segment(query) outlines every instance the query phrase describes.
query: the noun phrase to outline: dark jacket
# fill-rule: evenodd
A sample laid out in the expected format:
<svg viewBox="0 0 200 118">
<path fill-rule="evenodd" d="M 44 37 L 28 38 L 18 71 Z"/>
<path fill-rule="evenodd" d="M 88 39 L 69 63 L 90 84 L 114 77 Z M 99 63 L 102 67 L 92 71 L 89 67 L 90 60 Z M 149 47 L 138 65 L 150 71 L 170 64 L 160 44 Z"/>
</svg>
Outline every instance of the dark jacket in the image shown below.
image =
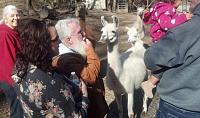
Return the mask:
<svg viewBox="0 0 200 118">
<path fill-rule="evenodd" d="M 86 49 L 87 56 L 85 60 L 80 54 L 74 53 L 67 53 L 60 55 L 57 59 L 53 60 L 57 62 L 54 63 L 57 63 L 56 67 L 55 67 L 58 73 L 63 74 L 68 77 L 70 76 L 71 72 L 76 72 L 77 76 L 83 80 L 86 83 L 88 92 L 88 96 L 90 103 L 89 102 L 88 114 L 88 118 L 104 118 L 104 117 L 108 111 L 108 106 L 105 100 L 105 91 L 103 81 L 100 77 L 99 75 L 100 67 L 100 61 L 98 57 L 92 48 L 87 50 Z"/>
<path fill-rule="evenodd" d="M 193 14 L 194 14 L 193 18 L 187 22 L 173 29 L 169 30 L 165 36 L 158 42 L 154 44 L 146 51 L 144 60 L 146 65 L 148 69 L 152 70 L 153 74 L 159 78 L 161 78 L 159 83 L 157 87 L 158 92 L 159 92 L 162 99 L 176 106 L 187 110 L 196 111 L 200 111 L 200 99 L 199 101 L 200 93 L 200 4 L 194 10 Z"/>
</svg>

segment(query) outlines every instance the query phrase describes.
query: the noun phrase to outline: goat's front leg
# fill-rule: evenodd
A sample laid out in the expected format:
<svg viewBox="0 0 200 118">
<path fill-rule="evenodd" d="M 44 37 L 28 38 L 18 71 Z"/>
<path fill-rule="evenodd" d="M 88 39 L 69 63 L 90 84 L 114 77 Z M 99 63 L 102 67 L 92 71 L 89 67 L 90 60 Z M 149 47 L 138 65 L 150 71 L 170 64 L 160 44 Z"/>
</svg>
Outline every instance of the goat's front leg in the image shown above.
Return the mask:
<svg viewBox="0 0 200 118">
<path fill-rule="evenodd" d="M 128 93 L 128 114 L 129 118 L 134 118 L 133 105 L 134 101 L 133 94 L 135 93 Z"/>
<path fill-rule="evenodd" d="M 118 108 L 119 114 L 119 118 L 123 118 L 123 111 L 124 113 L 123 108 L 122 95 L 120 94 L 114 93 L 116 101 Z"/>
</svg>

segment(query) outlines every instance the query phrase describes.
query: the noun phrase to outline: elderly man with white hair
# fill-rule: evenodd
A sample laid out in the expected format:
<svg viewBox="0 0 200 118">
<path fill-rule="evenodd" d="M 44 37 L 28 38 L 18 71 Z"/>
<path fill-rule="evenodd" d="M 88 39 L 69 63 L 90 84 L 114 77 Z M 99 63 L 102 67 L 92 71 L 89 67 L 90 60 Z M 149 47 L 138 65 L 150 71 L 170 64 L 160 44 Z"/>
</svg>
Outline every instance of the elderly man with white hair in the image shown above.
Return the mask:
<svg viewBox="0 0 200 118">
<path fill-rule="evenodd" d="M 108 107 L 104 97 L 104 93 L 105 93 L 103 82 L 101 78 L 99 77 L 100 65 L 100 61 L 92 46 L 91 42 L 86 38 L 85 33 L 81 28 L 79 24 L 79 20 L 75 18 L 68 18 L 63 20 L 59 20 L 55 26 L 58 36 L 62 43 L 59 44 L 59 56 L 55 57 L 53 62 L 57 62 L 54 65 L 58 72 L 65 75 L 65 76 L 70 77 L 71 73 L 71 72 L 75 72 L 77 76 L 85 82 L 87 86 L 88 93 L 88 97 L 90 101 L 89 107 L 88 110 L 88 118 L 103 118 L 107 112 L 108 111 Z M 98 115 L 95 114 L 98 112 Z"/>
<path fill-rule="evenodd" d="M 2 17 L 3 17 L 0 22 L 0 52 L 1 50 L 0 57 L 0 89 L 3 89 L 4 94 L 5 93 L 8 103 L 9 101 L 10 107 L 10 117 L 13 118 L 19 118 L 23 116 L 22 114 L 23 114 L 20 103 L 19 102 L 16 96 L 16 94 L 13 88 L 13 85 L 14 83 L 11 77 L 12 72 L 16 58 L 16 54 L 19 50 L 20 49 L 19 42 L 19 35 L 17 31 L 15 29 L 18 24 L 18 22 L 20 18 L 16 7 L 12 5 L 7 5 L 3 10 Z"/>
</svg>

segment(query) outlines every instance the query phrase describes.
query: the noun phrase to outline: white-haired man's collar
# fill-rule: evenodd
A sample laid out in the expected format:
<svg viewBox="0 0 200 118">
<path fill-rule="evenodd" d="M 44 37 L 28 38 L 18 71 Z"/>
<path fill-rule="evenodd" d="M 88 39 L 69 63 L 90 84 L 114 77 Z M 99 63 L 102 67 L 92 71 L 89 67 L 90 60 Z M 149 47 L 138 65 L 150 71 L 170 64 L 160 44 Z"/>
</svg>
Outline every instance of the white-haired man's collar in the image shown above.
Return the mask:
<svg viewBox="0 0 200 118">
<path fill-rule="evenodd" d="M 61 55 L 67 53 L 79 53 L 74 50 L 66 46 L 62 43 L 60 43 L 59 46 L 59 55 Z"/>
</svg>

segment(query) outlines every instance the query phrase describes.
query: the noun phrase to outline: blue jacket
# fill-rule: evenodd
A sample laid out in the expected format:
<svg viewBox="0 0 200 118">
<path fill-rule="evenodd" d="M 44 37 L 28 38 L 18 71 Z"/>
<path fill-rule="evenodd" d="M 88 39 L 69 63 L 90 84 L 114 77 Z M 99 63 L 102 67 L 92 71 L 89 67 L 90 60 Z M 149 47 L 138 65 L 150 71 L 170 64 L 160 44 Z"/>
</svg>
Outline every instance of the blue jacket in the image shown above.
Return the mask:
<svg viewBox="0 0 200 118">
<path fill-rule="evenodd" d="M 158 84 L 157 89 L 162 99 L 176 106 L 187 110 L 196 111 L 200 112 L 200 99 L 199 101 L 200 95 L 200 3 L 194 10 L 193 14 L 194 14 L 193 18 L 187 22 L 168 31 L 164 37 L 158 42 L 154 44 L 146 51 L 144 59 L 146 65 L 148 69 L 152 70 L 153 74 L 159 78 L 160 78 L 160 82 Z"/>
</svg>

